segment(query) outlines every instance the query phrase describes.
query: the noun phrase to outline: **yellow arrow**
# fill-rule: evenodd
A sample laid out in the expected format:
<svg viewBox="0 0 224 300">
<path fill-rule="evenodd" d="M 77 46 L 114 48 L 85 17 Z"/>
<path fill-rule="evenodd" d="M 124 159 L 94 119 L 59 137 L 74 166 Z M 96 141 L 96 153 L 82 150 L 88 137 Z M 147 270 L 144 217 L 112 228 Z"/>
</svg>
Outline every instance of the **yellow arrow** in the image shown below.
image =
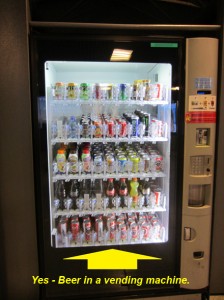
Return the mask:
<svg viewBox="0 0 224 300">
<path fill-rule="evenodd" d="M 87 260 L 88 262 L 88 270 L 105 269 L 137 269 L 137 261 L 140 260 L 161 260 L 161 258 L 153 257 L 134 253 L 118 250 L 112 249 L 108 249 L 110 250 L 105 250 L 87 254 L 65 258 L 63 259 L 66 260 Z"/>
</svg>

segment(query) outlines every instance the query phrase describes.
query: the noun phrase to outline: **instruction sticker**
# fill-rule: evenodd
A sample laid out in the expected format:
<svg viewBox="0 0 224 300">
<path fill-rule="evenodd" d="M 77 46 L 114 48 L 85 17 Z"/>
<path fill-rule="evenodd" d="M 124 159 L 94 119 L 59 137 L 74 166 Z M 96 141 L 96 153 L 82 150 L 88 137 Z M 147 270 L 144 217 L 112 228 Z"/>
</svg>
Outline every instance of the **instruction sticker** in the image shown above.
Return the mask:
<svg viewBox="0 0 224 300">
<path fill-rule="evenodd" d="M 212 95 L 193 95 L 189 96 L 189 111 L 206 111 L 215 112 L 216 110 L 216 96 Z"/>
</svg>

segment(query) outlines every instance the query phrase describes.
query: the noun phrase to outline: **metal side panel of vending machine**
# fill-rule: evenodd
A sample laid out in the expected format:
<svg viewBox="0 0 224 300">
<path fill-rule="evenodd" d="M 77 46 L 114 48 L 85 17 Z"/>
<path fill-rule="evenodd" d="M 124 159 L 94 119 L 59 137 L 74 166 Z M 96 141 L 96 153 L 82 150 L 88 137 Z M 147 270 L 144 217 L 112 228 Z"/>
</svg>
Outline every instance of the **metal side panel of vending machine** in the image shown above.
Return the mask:
<svg viewBox="0 0 224 300">
<path fill-rule="evenodd" d="M 185 113 L 185 124 L 184 170 L 183 207 L 182 230 L 181 265 L 181 276 L 189 278 L 189 284 L 184 288 L 195 289 L 208 288 L 209 282 L 210 248 L 213 199 L 213 190 L 215 150 L 217 92 L 218 54 L 218 40 L 213 38 L 191 38 L 186 40 L 186 80 Z"/>
<path fill-rule="evenodd" d="M 74 37 L 55 37 L 51 39 L 34 35 L 30 38 L 33 51 L 32 59 L 33 103 L 37 189 L 37 203 L 39 232 L 40 276 L 49 279 L 49 283 L 41 288 L 43 299 L 66 299 L 73 296 L 77 299 L 105 298 L 110 295 L 120 297 L 136 294 L 163 293 L 177 288 L 179 284 L 176 280 L 179 276 L 181 228 L 177 226 L 181 221 L 181 201 L 177 201 L 177 194 L 182 194 L 182 143 L 180 119 L 184 107 L 178 105 L 183 83 L 183 60 L 184 42 L 180 39 L 154 41 L 145 37 L 106 37 L 78 35 Z M 164 285 L 161 278 L 168 280 Z"/>
</svg>

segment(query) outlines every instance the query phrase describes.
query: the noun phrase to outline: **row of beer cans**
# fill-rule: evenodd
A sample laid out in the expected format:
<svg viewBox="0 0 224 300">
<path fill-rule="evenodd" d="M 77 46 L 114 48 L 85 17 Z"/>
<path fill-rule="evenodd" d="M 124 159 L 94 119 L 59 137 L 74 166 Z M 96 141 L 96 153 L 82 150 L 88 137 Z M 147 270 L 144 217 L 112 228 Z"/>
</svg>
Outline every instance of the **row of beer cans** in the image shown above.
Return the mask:
<svg viewBox="0 0 224 300">
<path fill-rule="evenodd" d="M 57 235 L 57 241 L 60 246 L 67 246 L 104 245 L 109 243 L 118 244 L 122 243 L 157 242 L 164 239 L 165 230 L 159 218 L 156 214 L 146 213 L 131 213 L 127 214 L 125 213 L 118 215 L 112 213 L 105 216 L 101 214 L 95 216 L 87 215 L 80 217 L 75 215 L 69 217 L 60 215 L 56 221 Z"/>
<path fill-rule="evenodd" d="M 95 83 L 91 84 L 86 82 L 79 83 L 71 82 L 67 83 L 61 82 L 57 82 L 52 85 L 52 93 L 53 99 L 58 100 L 78 100 L 76 99 L 85 100 L 119 100 L 123 101 L 128 100 L 142 100 L 147 101 L 156 99 L 163 100 L 166 96 L 166 90 L 165 86 L 159 83 L 150 83 L 149 80 L 136 80 L 133 84 L 127 83 L 109 84 L 111 83 Z"/>
</svg>

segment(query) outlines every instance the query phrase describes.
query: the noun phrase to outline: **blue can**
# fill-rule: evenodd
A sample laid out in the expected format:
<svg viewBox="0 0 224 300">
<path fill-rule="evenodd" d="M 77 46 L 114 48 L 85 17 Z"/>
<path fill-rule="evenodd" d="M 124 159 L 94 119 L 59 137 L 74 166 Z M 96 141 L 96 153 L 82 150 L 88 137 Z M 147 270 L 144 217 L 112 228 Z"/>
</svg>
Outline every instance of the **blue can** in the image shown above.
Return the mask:
<svg viewBox="0 0 224 300">
<path fill-rule="evenodd" d="M 139 129 L 138 131 L 139 125 L 139 117 L 134 115 L 131 116 L 132 132 L 132 137 L 138 137 L 138 133 Z"/>
<path fill-rule="evenodd" d="M 119 100 L 127 100 L 128 96 L 128 93 L 127 84 L 123 84 L 123 83 L 119 85 Z"/>
</svg>

